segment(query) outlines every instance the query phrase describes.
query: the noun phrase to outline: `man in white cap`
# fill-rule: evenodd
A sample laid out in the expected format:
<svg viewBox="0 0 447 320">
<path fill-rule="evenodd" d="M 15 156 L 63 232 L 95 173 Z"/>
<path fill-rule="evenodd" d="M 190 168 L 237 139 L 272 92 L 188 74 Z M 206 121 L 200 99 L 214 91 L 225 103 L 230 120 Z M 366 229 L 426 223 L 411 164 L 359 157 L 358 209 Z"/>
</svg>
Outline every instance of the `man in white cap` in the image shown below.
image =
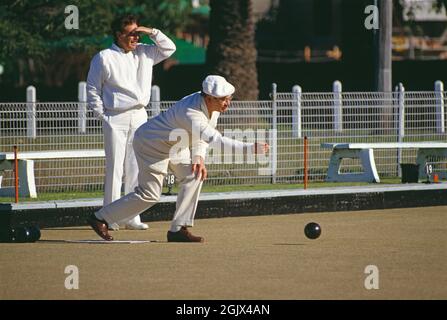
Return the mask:
<svg viewBox="0 0 447 320">
<path fill-rule="evenodd" d="M 265 143 L 247 143 L 223 137 L 220 132 L 215 129 L 219 114 L 226 111 L 230 104 L 235 88 L 221 76 L 211 75 L 206 77 L 202 84 L 202 91 L 186 96 L 165 112 L 151 119 L 136 131 L 133 144 L 139 169 L 138 184 L 135 191 L 104 207 L 89 217 L 88 222 L 97 234 L 106 240 L 114 240 L 108 232 L 108 225 L 124 219 L 129 219 L 143 212 L 159 201 L 164 178 L 167 173 L 168 168 L 174 173 L 179 183 L 179 191 L 176 205 L 176 209 L 167 238 L 168 242 L 203 242 L 204 238 L 190 234 L 188 227 L 192 227 L 202 184 L 208 175 L 204 162 L 207 148 L 209 143 L 219 143 L 227 148 L 257 153 L 267 153 L 269 146 Z"/>
</svg>

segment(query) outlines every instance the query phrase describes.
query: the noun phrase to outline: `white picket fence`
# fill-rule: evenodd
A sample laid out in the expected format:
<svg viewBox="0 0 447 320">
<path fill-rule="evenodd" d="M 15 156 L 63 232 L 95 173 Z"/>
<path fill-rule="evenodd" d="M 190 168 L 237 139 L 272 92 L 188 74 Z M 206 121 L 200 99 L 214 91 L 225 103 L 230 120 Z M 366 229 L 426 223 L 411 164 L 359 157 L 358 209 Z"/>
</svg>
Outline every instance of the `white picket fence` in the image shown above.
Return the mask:
<svg viewBox="0 0 447 320">
<path fill-rule="evenodd" d="M 295 86 L 291 92 L 277 92 L 276 85 L 272 86 L 271 100 L 259 101 L 233 101 L 227 112 L 221 115 L 217 128 L 226 136 L 248 141 L 265 140 L 272 146 L 268 157 L 256 161 L 230 154 L 210 154 L 207 160 L 209 173 L 208 185 L 240 185 L 282 183 L 301 183 L 303 179 L 303 139 L 308 136 L 309 150 L 309 181 L 323 181 L 327 172 L 330 150 L 320 148 L 320 144 L 326 142 L 378 142 L 447 141 L 445 107 L 447 95 L 441 82 L 436 82 L 436 90 L 428 92 L 406 92 L 401 84 L 395 92 L 342 92 L 340 83 L 336 81 L 332 92 L 312 93 L 302 92 L 299 86 Z M 77 150 L 104 148 L 101 124 L 87 108 L 85 97 L 85 84 L 80 83 L 79 102 L 44 103 L 35 101 L 35 90 L 29 88 L 29 101 L 25 103 L 0 103 L 0 152 L 11 152 L 16 144 L 19 151 Z M 36 185 L 38 193 L 99 190 L 103 188 L 104 158 L 87 158 L 83 159 L 35 160 Z M 399 175 L 399 163 L 415 163 L 416 150 L 379 150 L 375 151 L 377 168 L 381 177 L 395 177 Z M 147 107 L 149 118 L 173 106 L 174 101 L 159 101 L 159 88 L 153 87 L 153 99 Z M 354 160 L 345 160 L 341 170 L 353 172 L 362 170 L 360 164 Z M 5 170 L 1 186 L 13 186 L 13 174 Z M 434 170 L 446 170 L 446 159 L 433 159 Z"/>
</svg>

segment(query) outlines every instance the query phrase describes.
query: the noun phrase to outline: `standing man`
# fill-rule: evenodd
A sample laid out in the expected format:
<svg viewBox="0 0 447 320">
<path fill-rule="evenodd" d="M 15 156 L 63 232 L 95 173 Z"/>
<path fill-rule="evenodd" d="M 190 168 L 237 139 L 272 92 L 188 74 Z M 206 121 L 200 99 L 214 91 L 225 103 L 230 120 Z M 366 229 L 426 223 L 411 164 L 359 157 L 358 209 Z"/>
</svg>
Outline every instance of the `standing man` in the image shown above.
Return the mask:
<svg viewBox="0 0 447 320">
<path fill-rule="evenodd" d="M 204 242 L 202 237 L 192 235 L 188 230 L 193 224 L 199 196 L 203 181 L 208 176 L 204 161 L 208 144 L 212 142 L 229 150 L 235 149 L 243 152 L 266 153 L 269 147 L 266 143 L 247 143 L 223 137 L 215 128 L 219 114 L 226 111 L 230 104 L 235 88 L 222 77 L 212 75 L 205 78 L 202 84 L 202 92 L 197 92 L 185 97 L 165 112 L 149 120 L 136 131 L 133 144 L 139 169 L 138 185 L 133 192 L 103 208 L 89 217 L 88 222 L 97 234 L 105 240 L 114 240 L 108 232 L 108 225 L 124 219 L 129 219 L 143 212 L 158 202 L 162 190 L 163 180 L 169 167 L 177 178 L 179 189 L 175 212 L 170 229 L 167 233 L 167 242 Z"/>
<path fill-rule="evenodd" d="M 102 120 L 106 161 L 106 168 L 104 194 L 104 207 L 121 197 L 121 188 L 124 174 L 124 190 L 125 194 L 131 193 L 138 184 L 138 169 L 132 144 L 135 131 L 139 126 L 147 122 L 147 114 L 145 108 L 150 100 L 153 66 L 171 56 L 176 50 L 175 44 L 159 30 L 138 25 L 137 18 L 131 14 L 115 19 L 112 24 L 112 31 L 114 38 L 113 45 L 95 55 L 91 62 L 87 80 L 87 90 L 88 104 L 98 118 Z M 127 229 L 142 230 L 148 229 L 148 225 L 141 222 L 140 216 L 136 215 L 131 218 L 109 224 L 109 229 L 118 230 L 120 225 L 125 225 Z M 155 45 L 142 44 L 138 42 L 141 33 L 146 34 L 152 39 Z"/>
</svg>

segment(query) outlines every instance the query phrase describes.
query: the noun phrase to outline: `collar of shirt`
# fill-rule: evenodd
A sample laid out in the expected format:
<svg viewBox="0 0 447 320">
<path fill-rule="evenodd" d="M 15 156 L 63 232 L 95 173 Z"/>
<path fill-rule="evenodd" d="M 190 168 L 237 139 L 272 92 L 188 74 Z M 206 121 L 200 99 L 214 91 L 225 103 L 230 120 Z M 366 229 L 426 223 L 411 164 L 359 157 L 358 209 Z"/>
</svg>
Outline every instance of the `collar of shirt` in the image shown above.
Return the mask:
<svg viewBox="0 0 447 320">
<path fill-rule="evenodd" d="M 205 101 L 202 95 L 201 97 L 201 108 L 203 112 L 204 112 L 208 119 L 210 119 L 210 117 Z"/>
<path fill-rule="evenodd" d="M 220 112 L 214 111 L 210 116 L 205 102 L 205 101 L 203 97 L 201 97 L 201 109 L 207 117 L 209 119 L 209 123 L 214 129 L 217 125 L 217 122 L 220 115 Z"/>
<path fill-rule="evenodd" d="M 125 49 L 123 49 L 116 44 L 114 42 L 111 47 L 111 49 L 122 53 L 127 54 L 132 53 L 132 51 L 128 51 L 127 53 L 123 50 Z"/>
</svg>

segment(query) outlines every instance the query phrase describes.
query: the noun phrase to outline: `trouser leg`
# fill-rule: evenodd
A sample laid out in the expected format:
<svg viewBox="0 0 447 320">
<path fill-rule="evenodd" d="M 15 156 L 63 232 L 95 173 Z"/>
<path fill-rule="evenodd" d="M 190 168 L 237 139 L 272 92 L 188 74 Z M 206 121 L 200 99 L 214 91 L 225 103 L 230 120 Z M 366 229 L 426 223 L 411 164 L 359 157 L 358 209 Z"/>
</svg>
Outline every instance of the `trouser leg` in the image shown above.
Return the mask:
<svg viewBox="0 0 447 320">
<path fill-rule="evenodd" d="M 109 224 L 121 221 L 127 221 L 133 218 L 152 206 L 159 201 L 160 196 L 162 189 L 164 174 L 146 168 L 139 171 L 138 178 L 139 183 L 134 192 L 132 192 L 104 207 L 98 211 L 97 215 L 103 218 Z"/>
<path fill-rule="evenodd" d="M 132 145 L 133 136 L 133 132 L 131 132 L 128 138 L 127 149 L 125 162 L 124 191 L 126 195 L 134 191 L 135 188 L 138 184 L 138 167 Z M 137 225 L 141 223 L 140 215 L 137 215 L 128 221 L 121 221 L 120 224 L 130 224 Z"/>
<path fill-rule="evenodd" d="M 126 136 L 126 132 L 120 127 L 109 122 L 107 123 L 103 123 L 105 157 L 105 174 L 104 197 L 104 205 L 106 206 L 115 200 L 120 198 L 121 194 L 121 190 L 123 173 L 123 168 L 125 156 L 125 147 L 127 138 Z"/>
<path fill-rule="evenodd" d="M 168 164 L 167 160 L 163 160 L 158 162 L 149 158 L 148 154 L 152 153 L 139 141 L 135 139 L 133 145 L 138 167 L 138 185 L 135 190 L 109 205 L 104 207 L 96 214 L 98 218 L 105 219 L 109 225 L 119 221 L 131 219 L 152 206 L 159 200 L 161 193 L 163 184 L 163 180 L 167 170 Z"/>
<path fill-rule="evenodd" d="M 125 195 L 132 191 L 138 183 L 138 168 L 132 147 L 132 143 L 135 130 L 143 123 L 147 121 L 147 115 L 144 109 L 132 110 L 126 112 L 108 116 L 103 126 L 104 130 L 104 141 L 106 156 L 106 171 L 104 193 L 104 207 L 121 197 L 122 184 L 124 175 L 124 181 Z M 123 225 L 132 222 L 137 222 L 133 225 L 141 223 L 139 216 L 132 221 L 119 221 L 118 224 Z"/>
<path fill-rule="evenodd" d="M 198 200 L 203 182 L 199 179 L 196 179 L 195 175 L 192 172 L 192 168 L 191 164 L 176 164 L 170 163 L 169 167 L 177 178 L 179 185 L 179 191 L 176 204 L 176 210 L 172 222 L 171 227 L 178 226 L 193 226 Z"/>
<path fill-rule="evenodd" d="M 134 135 L 136 130 L 143 124 L 147 121 L 147 114 L 144 108 L 139 109 L 131 111 L 129 117 L 130 117 L 126 146 L 126 153 L 124 165 L 124 190 L 125 194 L 133 192 L 135 188 L 138 184 L 138 165 L 135 154 L 133 144 Z"/>
<path fill-rule="evenodd" d="M 124 165 L 124 193 L 127 194 L 134 191 L 134 190 L 138 185 L 138 166 L 133 146 L 133 142 L 135 131 L 143 124 L 147 121 L 147 114 L 145 109 L 143 108 L 137 110 L 133 110 L 130 114 L 130 122 L 128 134 L 127 138 L 126 151 L 126 155 Z M 134 226 L 141 225 L 141 219 L 139 215 L 137 215 L 128 221 L 123 221 L 119 224 L 128 224 Z"/>
</svg>

